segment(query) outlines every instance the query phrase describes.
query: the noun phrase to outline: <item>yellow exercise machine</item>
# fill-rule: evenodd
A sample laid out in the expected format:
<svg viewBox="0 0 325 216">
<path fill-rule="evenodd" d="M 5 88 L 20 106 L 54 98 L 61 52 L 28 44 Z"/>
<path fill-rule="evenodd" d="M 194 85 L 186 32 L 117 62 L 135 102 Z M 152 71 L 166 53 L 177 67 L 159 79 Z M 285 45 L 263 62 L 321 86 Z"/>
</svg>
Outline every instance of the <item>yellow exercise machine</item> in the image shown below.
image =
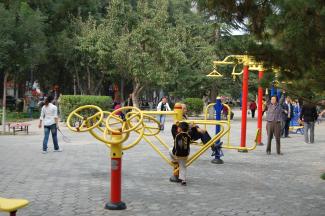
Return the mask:
<svg viewBox="0 0 325 216">
<path fill-rule="evenodd" d="M 112 112 L 104 111 L 97 106 L 91 105 L 81 106 L 69 114 L 67 121 L 67 125 L 69 129 L 75 132 L 89 132 L 95 138 L 102 142 L 111 149 L 110 158 L 111 156 L 111 195 L 110 200 L 104 208 L 114 210 L 126 209 L 125 203 L 121 201 L 121 175 L 122 151 L 130 149 L 139 143 L 142 139 L 148 143 L 166 162 L 174 168 L 174 173 L 177 173 L 179 168 L 175 166 L 171 159 L 162 152 L 153 142 L 150 137 L 154 137 L 167 151 L 170 147 L 159 135 L 160 129 L 160 125 L 154 116 L 157 115 L 170 115 L 174 117 L 174 122 L 183 121 L 183 113 L 182 104 L 176 103 L 173 111 L 142 111 L 135 107 L 123 107 Z M 196 160 L 216 142 L 229 132 L 230 128 L 230 123 L 226 121 L 206 120 L 184 120 L 190 124 L 201 125 L 219 125 L 221 128 L 220 132 L 211 138 L 209 142 L 201 146 L 198 151 L 190 155 L 185 166 L 190 166 Z M 136 140 L 127 145 L 124 145 L 133 131 L 136 135 Z M 123 118 L 121 113 L 126 113 Z"/>
</svg>

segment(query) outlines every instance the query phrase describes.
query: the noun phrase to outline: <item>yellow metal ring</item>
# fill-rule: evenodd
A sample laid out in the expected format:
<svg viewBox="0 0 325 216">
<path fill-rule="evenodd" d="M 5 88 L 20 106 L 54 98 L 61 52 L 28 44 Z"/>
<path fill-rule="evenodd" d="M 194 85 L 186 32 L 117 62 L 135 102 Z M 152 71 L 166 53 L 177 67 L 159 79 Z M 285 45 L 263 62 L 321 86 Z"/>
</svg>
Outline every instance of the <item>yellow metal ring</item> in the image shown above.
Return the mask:
<svg viewBox="0 0 325 216">
<path fill-rule="evenodd" d="M 91 105 L 84 105 L 86 106 L 82 106 L 76 109 L 72 112 L 69 115 L 67 119 L 67 127 L 71 130 L 75 132 L 85 132 L 90 130 L 98 126 L 101 122 L 103 118 L 104 114 L 102 110 L 102 109 L 97 106 Z M 78 114 L 77 112 L 79 112 L 85 109 L 94 109 L 98 111 L 97 113 L 89 117 L 84 117 Z M 74 127 L 70 124 L 71 122 L 71 118 L 74 116 L 76 116 L 82 120 L 84 122 L 78 127 Z M 99 116 L 99 120 L 93 125 L 89 126 L 87 123 L 89 123 L 89 120 L 97 117 Z M 85 126 L 87 127 L 84 127 Z"/>
<path fill-rule="evenodd" d="M 128 107 L 123 107 L 116 110 L 111 113 L 106 120 L 106 127 L 110 132 L 115 133 L 127 133 L 132 131 L 139 127 L 142 124 L 143 120 L 143 114 L 141 110 L 135 107 L 126 106 Z M 109 122 L 112 118 L 116 119 L 116 120 L 121 122 L 122 125 L 121 130 L 116 130 L 112 129 Z M 128 117 L 127 116 L 125 120 L 120 119 L 118 115 L 115 115 L 118 113 L 123 111 L 126 110 L 135 110 L 131 112 L 135 113 L 132 116 Z M 134 118 L 136 117 L 139 116 L 138 123 L 128 128 L 126 127 L 130 126 L 128 122 L 129 122 Z"/>
<path fill-rule="evenodd" d="M 141 130 L 140 128 L 140 133 L 138 138 L 132 143 L 126 146 L 124 146 L 123 145 L 122 150 L 127 150 L 133 147 L 139 143 L 142 139 L 144 135 L 144 130 L 143 126 Z"/>
</svg>

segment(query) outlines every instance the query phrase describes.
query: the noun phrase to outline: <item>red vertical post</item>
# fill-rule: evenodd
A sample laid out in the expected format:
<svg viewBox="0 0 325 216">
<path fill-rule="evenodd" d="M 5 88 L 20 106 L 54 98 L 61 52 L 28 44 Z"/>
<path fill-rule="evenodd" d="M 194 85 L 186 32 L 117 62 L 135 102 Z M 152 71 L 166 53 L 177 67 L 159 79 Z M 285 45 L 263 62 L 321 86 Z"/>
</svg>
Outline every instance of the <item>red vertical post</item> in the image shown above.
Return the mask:
<svg viewBox="0 0 325 216">
<path fill-rule="evenodd" d="M 259 133 L 257 139 L 257 144 L 259 145 L 263 145 L 262 140 L 262 116 L 263 98 L 263 89 L 260 83 L 263 77 L 264 70 L 260 70 L 258 73 L 259 84 L 258 91 L 258 117 L 257 128 L 259 129 Z"/>
<path fill-rule="evenodd" d="M 121 201 L 121 188 L 122 160 L 122 143 L 117 144 L 111 145 L 111 155 L 110 153 L 111 159 L 111 198 L 110 202 L 106 203 L 105 208 L 111 210 L 121 210 L 126 209 L 126 205 L 125 203 Z M 122 134 L 120 133 L 112 133 L 112 140 L 114 141 L 121 140 L 122 138 Z"/>
<path fill-rule="evenodd" d="M 120 203 L 121 201 L 121 174 L 122 162 L 121 158 L 111 158 L 111 202 L 114 203 Z"/>
<path fill-rule="evenodd" d="M 249 67 L 248 65 L 244 65 L 243 72 L 242 91 L 242 112 L 241 131 L 241 140 L 240 147 L 246 147 L 246 136 L 247 118 L 247 107 L 248 91 L 248 87 L 249 71 Z M 247 150 L 241 150 L 241 152 L 247 152 Z"/>
</svg>

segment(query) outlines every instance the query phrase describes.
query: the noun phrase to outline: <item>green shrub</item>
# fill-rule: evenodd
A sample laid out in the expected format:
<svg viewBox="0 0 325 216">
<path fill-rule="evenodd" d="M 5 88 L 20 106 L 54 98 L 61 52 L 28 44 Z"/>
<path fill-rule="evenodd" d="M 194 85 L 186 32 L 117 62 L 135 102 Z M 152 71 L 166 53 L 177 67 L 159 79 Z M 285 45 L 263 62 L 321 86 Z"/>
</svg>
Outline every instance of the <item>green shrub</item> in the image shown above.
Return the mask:
<svg viewBox="0 0 325 216">
<path fill-rule="evenodd" d="M 61 117 L 63 121 L 65 121 L 70 113 L 77 108 L 84 105 L 95 105 L 99 107 L 103 110 L 107 110 L 108 111 L 112 110 L 113 102 L 112 103 L 112 98 L 108 96 L 103 96 L 83 95 L 62 95 L 60 98 L 60 107 Z"/>
<path fill-rule="evenodd" d="M 321 179 L 325 180 L 325 173 L 322 173 L 321 175 Z"/>
<path fill-rule="evenodd" d="M 198 115 L 202 113 L 204 104 L 203 103 L 202 99 L 200 98 L 187 98 L 182 101 L 185 105 L 186 104 L 188 112 L 190 113 L 188 114 L 193 114 Z"/>
</svg>

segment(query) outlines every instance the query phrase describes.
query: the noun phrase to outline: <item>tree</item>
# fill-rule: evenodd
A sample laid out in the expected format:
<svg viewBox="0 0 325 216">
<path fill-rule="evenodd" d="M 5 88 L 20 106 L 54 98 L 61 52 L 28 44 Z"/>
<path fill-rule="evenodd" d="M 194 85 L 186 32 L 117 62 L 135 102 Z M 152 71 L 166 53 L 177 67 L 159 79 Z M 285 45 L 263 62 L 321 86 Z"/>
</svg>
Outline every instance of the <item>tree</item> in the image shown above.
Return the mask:
<svg viewBox="0 0 325 216">
<path fill-rule="evenodd" d="M 106 13 L 106 7 L 110 1 L 108 0 L 84 0 L 80 1 L 70 0 L 62 0 L 58 1 L 52 0 L 27 0 L 28 4 L 34 9 L 37 9 L 47 16 L 46 23 L 48 24 L 45 31 L 48 39 L 48 57 L 47 61 L 40 65 L 35 72 L 37 77 L 39 80 L 42 88 L 47 87 L 53 84 L 59 84 L 63 93 L 68 93 L 73 91 L 72 85 L 72 81 L 74 77 L 78 80 L 76 75 L 78 71 L 80 76 L 78 88 L 81 93 L 89 93 L 87 85 L 87 75 L 85 65 L 80 64 L 85 59 L 81 59 L 80 50 L 76 50 L 77 43 L 75 33 L 80 30 L 76 25 L 76 19 L 86 20 L 90 15 L 94 20 L 99 21 Z M 94 88 L 89 90 L 93 92 Z"/>
<path fill-rule="evenodd" d="M 325 46 L 324 39 L 325 30 L 324 25 L 325 7 L 324 2 L 320 0 L 300 1 L 293 0 L 281 1 L 274 0 L 268 1 L 253 1 L 249 0 L 241 1 L 232 0 L 228 1 L 197 0 L 200 9 L 208 13 L 210 16 L 214 15 L 220 17 L 235 28 L 243 28 L 255 37 L 254 43 L 251 43 L 247 51 L 250 55 L 254 55 L 257 59 L 262 60 L 269 66 L 274 66 L 280 68 L 279 80 L 293 80 L 293 85 L 288 87 L 298 91 L 302 95 L 309 96 L 312 91 L 324 96 L 325 59 L 324 46 Z"/>
<path fill-rule="evenodd" d="M 16 74 L 21 74 L 32 67 L 35 67 L 41 60 L 43 62 L 46 51 L 46 38 L 43 31 L 44 29 L 44 20 L 45 18 L 40 11 L 35 11 L 29 7 L 27 3 L 22 2 L 5 5 L 0 3 L 0 26 L 1 24 L 0 33 L 0 70 L 4 75 L 4 79 L 3 83 L 4 87 L 3 96 L 3 116 L 2 120 L 3 130 L 5 133 L 6 103 L 6 81 Z"/>
<path fill-rule="evenodd" d="M 132 84 L 133 88 L 132 96 L 135 105 L 138 106 L 138 98 L 140 93 L 145 86 L 156 85 L 164 85 L 170 77 L 168 75 L 170 71 L 167 67 L 168 55 L 171 53 L 168 47 L 172 47 L 171 43 L 176 44 L 167 37 L 168 33 L 167 16 L 167 1 L 145 1 L 143 0 L 134 2 L 126 1 L 119 1 L 113 0 L 108 8 L 107 15 L 100 25 L 97 28 L 97 34 L 99 37 L 97 43 L 100 65 L 106 65 L 106 68 L 113 64 L 111 71 L 117 73 L 121 78 L 129 80 Z M 108 60 L 112 57 L 113 62 Z"/>
</svg>

